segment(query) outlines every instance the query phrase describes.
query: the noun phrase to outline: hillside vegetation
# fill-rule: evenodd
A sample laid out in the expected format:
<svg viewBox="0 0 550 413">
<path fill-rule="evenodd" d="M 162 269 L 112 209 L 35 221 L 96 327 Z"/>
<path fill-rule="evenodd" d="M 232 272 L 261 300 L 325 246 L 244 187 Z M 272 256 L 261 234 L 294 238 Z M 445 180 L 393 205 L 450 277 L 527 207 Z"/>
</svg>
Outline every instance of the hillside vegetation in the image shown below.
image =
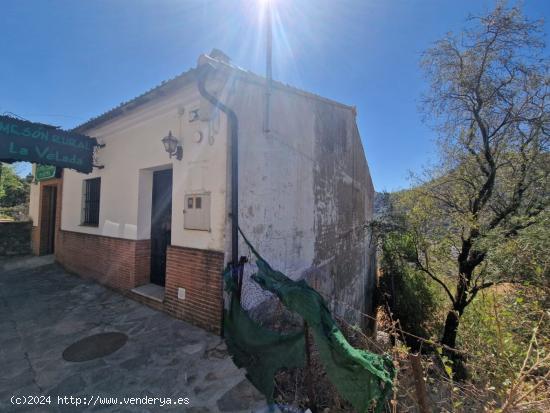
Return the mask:
<svg viewBox="0 0 550 413">
<path fill-rule="evenodd" d="M 528 21 L 519 8 L 507 8 L 502 4 L 486 16 L 472 17 L 463 32 L 446 36 L 423 54 L 422 66 L 430 86 L 423 98 L 422 108 L 427 120 L 439 133 L 437 161 L 412 179 L 412 189 L 378 196 L 379 215 L 373 226 L 379 241 L 382 294 L 380 304 L 399 334 L 392 340 L 406 344 L 407 350 L 431 355 L 457 387 L 456 393 L 472 385 L 475 390 L 470 396 L 451 394 L 453 410 L 478 411 L 467 400 L 483 400 L 482 408 L 489 411 L 549 411 L 550 345 L 549 292 L 550 210 L 550 167 L 549 144 L 550 116 L 548 95 L 550 83 L 548 58 L 539 22 Z"/>
</svg>

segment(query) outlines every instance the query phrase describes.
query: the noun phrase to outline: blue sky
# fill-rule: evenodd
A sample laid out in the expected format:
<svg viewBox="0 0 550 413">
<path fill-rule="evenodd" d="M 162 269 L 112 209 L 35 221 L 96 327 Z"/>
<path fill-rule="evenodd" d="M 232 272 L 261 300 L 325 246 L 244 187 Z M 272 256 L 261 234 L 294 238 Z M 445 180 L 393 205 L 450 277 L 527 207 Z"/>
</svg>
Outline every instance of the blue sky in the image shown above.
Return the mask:
<svg viewBox="0 0 550 413">
<path fill-rule="evenodd" d="M 261 74 L 265 72 L 260 0 L 106 0 L 100 1 L 2 0 L 0 34 L 0 76 L 2 88 L 0 95 L 0 113 L 11 112 L 28 119 L 70 128 L 127 100 L 195 65 L 198 55 L 216 47 L 226 52 L 237 65 Z M 494 6 L 495 0 L 274 0 L 276 9 L 273 72 L 276 79 L 341 102 L 357 106 L 359 126 L 376 190 L 393 190 L 408 187 L 408 171 L 418 171 L 435 156 L 434 133 L 423 123 L 418 107 L 425 84 L 418 63 L 421 52 L 447 32 L 460 30 L 469 14 L 485 13 Z M 550 0 L 524 0 L 524 12 L 532 18 L 550 18 Z"/>
</svg>

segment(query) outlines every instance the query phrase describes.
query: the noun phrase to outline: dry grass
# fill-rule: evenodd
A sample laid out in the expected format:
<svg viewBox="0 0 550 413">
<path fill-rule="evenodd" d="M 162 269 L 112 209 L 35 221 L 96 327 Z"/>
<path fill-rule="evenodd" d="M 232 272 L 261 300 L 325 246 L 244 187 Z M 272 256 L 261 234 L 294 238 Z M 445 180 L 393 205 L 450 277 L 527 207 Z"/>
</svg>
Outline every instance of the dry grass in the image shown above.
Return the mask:
<svg viewBox="0 0 550 413">
<path fill-rule="evenodd" d="M 283 412 L 294 413 L 310 410 L 315 413 L 354 413 L 355 411 L 348 402 L 343 399 L 328 378 L 320 360 L 314 344 L 312 344 L 310 369 L 297 369 L 281 371 L 276 375 L 275 397 L 277 403 Z M 451 413 L 482 412 L 498 412 L 500 403 L 496 403 L 497 398 L 490 388 L 474 383 L 456 383 L 448 375 L 443 362 L 439 355 L 433 354 L 421 356 L 424 376 L 430 407 L 433 412 Z M 338 319 L 342 331 L 352 346 L 380 354 L 391 354 L 398 371 L 395 383 L 394 395 L 387 405 L 385 411 L 395 413 L 420 412 L 417 401 L 415 385 L 406 347 L 398 339 L 394 346 L 390 343 L 389 335 L 382 331 L 378 333 L 376 339 L 369 337 L 359 330 Z M 515 412 L 546 412 L 547 406 L 538 406 L 532 403 L 529 410 L 509 410 Z M 388 325 L 382 324 L 379 330 L 388 330 Z M 313 401 L 308 396 L 309 392 L 313 393 Z M 388 323 L 381 317 L 383 323 Z M 311 386 L 310 392 L 307 385 Z"/>
</svg>

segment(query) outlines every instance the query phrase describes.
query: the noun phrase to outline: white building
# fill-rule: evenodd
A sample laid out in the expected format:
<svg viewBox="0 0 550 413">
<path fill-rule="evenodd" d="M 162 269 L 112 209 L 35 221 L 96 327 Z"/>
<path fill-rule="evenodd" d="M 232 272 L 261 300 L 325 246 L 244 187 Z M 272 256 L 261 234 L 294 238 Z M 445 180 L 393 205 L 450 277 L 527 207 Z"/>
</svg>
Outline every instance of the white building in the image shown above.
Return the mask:
<svg viewBox="0 0 550 413">
<path fill-rule="evenodd" d="M 88 175 L 65 169 L 61 178 L 34 184 L 31 193 L 31 214 L 34 222 L 33 243 L 36 253 L 55 253 L 57 261 L 69 270 L 86 277 L 91 277 L 148 304 L 213 331 L 220 331 L 223 307 L 221 271 L 231 258 L 231 143 L 228 116 L 201 95 L 198 88 L 199 76 L 207 71 L 205 89 L 235 113 L 239 121 L 238 142 L 239 225 L 261 254 L 277 269 L 295 279 L 305 278 L 329 300 L 337 311 L 358 322 L 357 311 L 369 313 L 371 292 L 374 286 L 373 252 L 365 225 L 372 216 L 374 191 L 355 119 L 354 108 L 275 82 L 272 87 L 269 132 L 265 131 L 265 79 L 233 66 L 221 52 L 200 56 L 198 66 L 79 126 L 76 131 L 96 138 L 104 146 L 97 151 L 97 167 Z M 242 304 L 251 309 L 267 298 L 246 276 Z M 168 155 L 161 141 L 170 131 L 182 147 L 181 159 Z M 249 255 L 245 244 L 240 240 L 239 255 Z"/>
</svg>

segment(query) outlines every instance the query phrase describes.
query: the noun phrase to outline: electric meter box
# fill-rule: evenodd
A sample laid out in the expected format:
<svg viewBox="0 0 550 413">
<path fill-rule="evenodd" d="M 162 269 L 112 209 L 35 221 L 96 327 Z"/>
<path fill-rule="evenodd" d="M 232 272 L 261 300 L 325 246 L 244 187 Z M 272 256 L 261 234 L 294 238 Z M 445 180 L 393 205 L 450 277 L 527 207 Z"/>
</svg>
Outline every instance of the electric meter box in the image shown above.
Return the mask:
<svg viewBox="0 0 550 413">
<path fill-rule="evenodd" d="M 211 201 L 210 193 L 201 193 L 199 194 L 186 194 L 185 197 L 184 222 L 184 229 L 210 231 L 210 199 Z"/>
</svg>

